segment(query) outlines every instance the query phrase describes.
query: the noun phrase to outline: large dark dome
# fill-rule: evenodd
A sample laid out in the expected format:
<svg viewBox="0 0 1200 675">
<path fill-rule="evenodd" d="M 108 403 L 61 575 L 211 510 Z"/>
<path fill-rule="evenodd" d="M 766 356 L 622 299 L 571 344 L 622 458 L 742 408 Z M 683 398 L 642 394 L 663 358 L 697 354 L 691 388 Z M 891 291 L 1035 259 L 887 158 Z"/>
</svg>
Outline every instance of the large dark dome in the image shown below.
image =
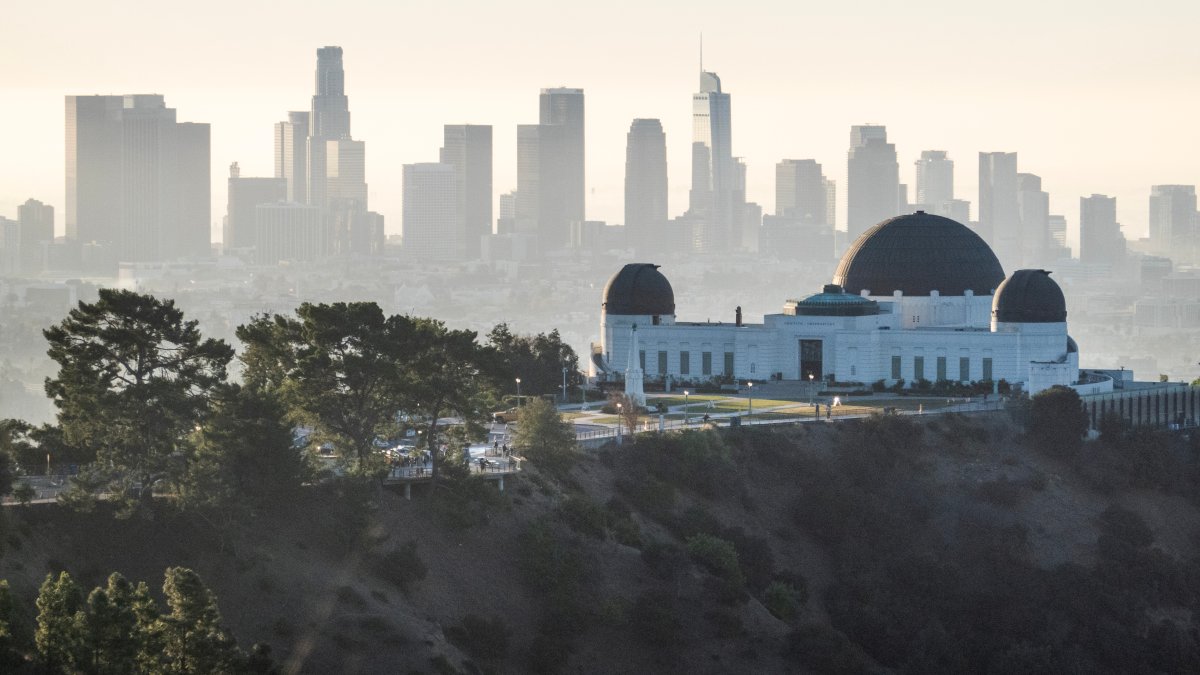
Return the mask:
<svg viewBox="0 0 1200 675">
<path fill-rule="evenodd" d="M 1058 323 L 1066 321 L 1067 313 L 1064 295 L 1060 287 L 1050 276 L 1050 272 L 1045 270 L 1023 269 L 1015 272 L 1000 285 L 995 294 L 992 313 L 994 319 L 999 322 L 1012 323 Z"/>
<path fill-rule="evenodd" d="M 1004 279 L 1004 272 L 996 256 L 984 240 L 967 227 L 951 219 L 918 211 L 913 214 L 896 217 L 880 223 L 861 235 L 843 257 L 834 276 L 833 283 L 842 286 L 846 292 L 857 294 L 866 289 L 873 296 L 887 296 L 898 290 L 905 295 L 926 296 L 935 290 L 944 296 L 963 296 L 968 289 L 977 295 L 990 295 Z"/>
<path fill-rule="evenodd" d="M 674 315 L 675 309 L 673 289 L 665 276 L 658 271 L 658 265 L 643 263 L 632 263 L 626 265 L 608 281 L 604 290 L 602 304 L 608 315 Z"/>
</svg>

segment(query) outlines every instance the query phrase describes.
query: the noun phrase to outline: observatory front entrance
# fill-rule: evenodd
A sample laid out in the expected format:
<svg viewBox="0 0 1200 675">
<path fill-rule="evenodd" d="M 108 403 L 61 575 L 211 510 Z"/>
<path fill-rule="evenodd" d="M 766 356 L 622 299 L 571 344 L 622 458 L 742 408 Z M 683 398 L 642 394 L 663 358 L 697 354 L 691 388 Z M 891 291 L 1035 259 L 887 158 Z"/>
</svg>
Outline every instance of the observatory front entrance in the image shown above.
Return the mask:
<svg viewBox="0 0 1200 675">
<path fill-rule="evenodd" d="M 799 374 L 802 381 L 821 380 L 823 376 L 823 341 L 814 339 L 801 339 L 799 342 L 800 370 Z"/>
</svg>

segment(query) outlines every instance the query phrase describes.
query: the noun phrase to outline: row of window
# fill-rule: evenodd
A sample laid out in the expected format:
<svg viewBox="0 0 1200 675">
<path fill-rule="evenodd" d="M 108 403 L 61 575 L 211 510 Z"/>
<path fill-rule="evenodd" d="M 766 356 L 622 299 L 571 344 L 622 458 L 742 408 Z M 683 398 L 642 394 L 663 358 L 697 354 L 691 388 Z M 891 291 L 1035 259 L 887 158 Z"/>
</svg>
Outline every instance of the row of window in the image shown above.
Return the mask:
<svg viewBox="0 0 1200 675">
<path fill-rule="evenodd" d="M 691 357 L 692 353 L 688 351 L 682 351 L 678 353 L 679 359 L 679 375 L 686 376 L 697 374 L 704 376 L 713 376 L 713 352 L 709 351 L 701 352 L 700 373 L 692 373 Z M 668 373 L 668 352 L 660 349 L 657 353 L 657 374 L 661 375 Z M 721 374 L 731 375 L 734 373 L 734 352 L 724 352 L 724 369 Z M 646 371 L 646 353 L 643 349 L 639 354 L 641 370 Z"/>
<path fill-rule="evenodd" d="M 944 356 L 937 356 L 933 379 L 926 376 L 925 357 L 921 356 L 914 356 L 912 366 L 912 380 L 932 379 L 936 381 L 948 380 L 948 358 Z M 968 382 L 976 379 L 988 381 L 993 379 L 993 360 L 990 356 L 982 358 L 982 370 L 980 378 L 972 378 L 971 361 L 969 357 L 959 357 L 957 381 Z M 893 354 L 891 364 L 891 379 L 898 380 L 902 378 L 902 356 Z"/>
</svg>

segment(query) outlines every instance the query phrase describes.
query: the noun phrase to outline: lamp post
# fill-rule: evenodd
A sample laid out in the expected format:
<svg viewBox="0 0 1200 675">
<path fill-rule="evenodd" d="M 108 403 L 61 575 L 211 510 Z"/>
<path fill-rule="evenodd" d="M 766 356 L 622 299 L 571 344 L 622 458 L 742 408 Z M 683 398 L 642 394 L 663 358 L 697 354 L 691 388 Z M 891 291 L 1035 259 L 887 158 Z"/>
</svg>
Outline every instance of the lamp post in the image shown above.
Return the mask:
<svg viewBox="0 0 1200 675">
<path fill-rule="evenodd" d="M 517 377 L 515 380 L 517 391 L 518 400 L 517 402 L 519 408 L 522 405 L 521 390 L 521 378 Z"/>
<path fill-rule="evenodd" d="M 622 418 L 623 404 L 618 402 L 617 405 L 618 425 L 617 436 L 618 444 L 622 443 L 621 442 L 622 434 Z"/>
<path fill-rule="evenodd" d="M 689 391 L 685 389 L 684 393 L 685 399 L 685 428 L 687 428 L 689 424 L 689 409 L 688 407 Z"/>
<path fill-rule="evenodd" d="M 564 365 L 562 369 L 562 374 L 563 378 L 562 380 L 563 402 L 565 405 L 568 401 L 567 392 L 567 376 L 568 368 Z"/>
<path fill-rule="evenodd" d="M 749 402 L 749 406 L 747 418 L 747 424 L 752 424 L 753 406 L 753 396 L 752 392 L 753 382 L 748 381 L 747 384 L 748 388 Z"/>
</svg>

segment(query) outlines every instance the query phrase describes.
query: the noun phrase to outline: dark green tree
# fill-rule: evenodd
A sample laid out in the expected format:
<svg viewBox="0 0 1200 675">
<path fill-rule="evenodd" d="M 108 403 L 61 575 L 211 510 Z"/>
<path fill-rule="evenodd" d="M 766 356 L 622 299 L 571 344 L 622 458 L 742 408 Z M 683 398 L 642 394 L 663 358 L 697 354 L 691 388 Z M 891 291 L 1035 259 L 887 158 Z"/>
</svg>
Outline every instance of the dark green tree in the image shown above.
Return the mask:
<svg viewBox="0 0 1200 675">
<path fill-rule="evenodd" d="M 554 405 L 543 399 L 533 399 L 521 408 L 518 414 L 518 422 L 514 437 L 514 445 L 519 452 L 536 465 L 553 473 L 562 473 L 569 469 L 574 459 L 577 446 L 576 435 L 573 425 L 562 418 Z"/>
<path fill-rule="evenodd" d="M 143 600 L 148 600 L 148 592 L 143 583 L 137 588 L 117 572 L 109 576 L 105 587 L 95 589 L 89 594 L 87 603 L 86 636 L 87 671 L 101 675 L 132 675 L 139 672 L 139 656 L 147 651 L 145 628 L 139 621 L 139 594 Z"/>
<path fill-rule="evenodd" d="M 477 343 L 474 331 L 448 329 L 442 322 L 432 319 L 401 317 L 410 323 L 411 331 L 407 347 L 411 350 L 413 361 L 407 377 L 405 409 L 416 413 L 426 421 L 427 428 L 424 437 L 433 457 L 432 480 L 437 484 L 443 459 L 436 450 L 440 418 L 453 416 L 462 420 L 467 436 L 476 437 L 482 434 L 487 405 L 493 399 L 492 393 L 497 374 L 497 361 L 494 351 Z"/>
<path fill-rule="evenodd" d="M 377 439 L 390 437 L 398 431 L 398 416 L 405 413 L 425 430 L 424 437 L 431 450 L 439 449 L 439 418 L 458 416 L 477 434 L 498 368 L 494 352 L 477 344 L 475 332 L 449 329 L 439 321 L 405 316 L 385 316 L 375 303 L 340 303 L 331 305 L 301 305 L 295 317 L 260 317 L 238 329 L 238 337 L 247 345 L 242 357 L 248 387 L 277 391 L 295 419 L 315 426 L 318 442 L 332 442 L 358 473 L 371 474 L 382 468 L 382 457 L 373 444 Z M 434 451 L 433 477 L 436 482 L 442 458 Z"/>
<path fill-rule="evenodd" d="M 203 419 L 211 392 L 225 380 L 227 365 L 234 355 L 231 347 L 222 341 L 202 338 L 195 321 L 188 321 L 172 301 L 122 290 L 101 289 L 97 303 L 81 302 L 62 323 L 43 332 L 50 345 L 48 355 L 59 365 L 57 376 L 46 379 L 46 390 L 58 409 L 58 422 L 67 444 L 92 450 L 98 460 L 126 477 L 140 480 L 146 497 L 153 482 L 171 468 L 171 457 L 185 448 L 188 436 Z"/>
<path fill-rule="evenodd" d="M 211 413 L 195 436 L 195 448 L 180 486 L 181 503 L 186 507 L 218 510 L 234 516 L 241 506 L 258 507 L 285 502 L 313 473 L 308 451 L 296 445 L 284 406 L 272 391 L 228 384 L 215 394 Z"/>
<path fill-rule="evenodd" d="M 0 580 L 0 672 L 10 672 L 15 670 L 22 660 L 14 624 L 17 618 L 13 601 L 7 580 Z"/>
<path fill-rule="evenodd" d="M 158 624 L 162 647 L 159 672 L 165 675 L 187 675 L 243 672 L 245 659 L 232 637 L 221 624 L 221 617 L 214 596 L 194 571 L 179 566 L 166 569 L 163 591 L 170 612 L 160 617 Z"/>
<path fill-rule="evenodd" d="M 42 663 L 51 673 L 60 670 L 71 672 L 86 661 L 86 619 L 83 610 L 82 590 L 65 570 L 56 577 L 49 573 L 40 589 L 36 604 L 38 611 L 35 635 L 35 647 Z"/>
<path fill-rule="evenodd" d="M 411 322 L 403 317 L 385 317 L 376 303 L 302 304 L 295 318 L 282 316 L 258 317 L 236 331 L 245 348 L 241 356 L 247 387 L 276 392 L 288 407 L 294 419 L 315 426 L 318 442 L 331 442 L 358 472 L 368 473 L 374 469 L 374 439 L 394 433 L 397 412 L 402 408 L 411 353 L 404 350 Z"/>
<path fill-rule="evenodd" d="M 1083 438 L 1087 431 L 1089 423 L 1078 394 L 1074 389 L 1062 386 L 1053 386 L 1032 397 L 1029 416 L 1028 432 L 1031 440 L 1036 448 L 1045 453 L 1062 457 L 1071 457 L 1081 449 Z"/>
<path fill-rule="evenodd" d="M 506 394 L 516 393 L 516 378 L 521 378 L 521 393 L 525 395 L 560 394 L 565 366 L 568 390 L 578 387 L 582 382 L 578 357 L 572 348 L 563 342 L 557 329 L 550 332 L 533 335 L 520 335 L 512 333 L 507 324 L 501 322 L 487 336 L 487 344 L 498 352 L 505 375 L 500 379 L 501 391 Z"/>
</svg>

